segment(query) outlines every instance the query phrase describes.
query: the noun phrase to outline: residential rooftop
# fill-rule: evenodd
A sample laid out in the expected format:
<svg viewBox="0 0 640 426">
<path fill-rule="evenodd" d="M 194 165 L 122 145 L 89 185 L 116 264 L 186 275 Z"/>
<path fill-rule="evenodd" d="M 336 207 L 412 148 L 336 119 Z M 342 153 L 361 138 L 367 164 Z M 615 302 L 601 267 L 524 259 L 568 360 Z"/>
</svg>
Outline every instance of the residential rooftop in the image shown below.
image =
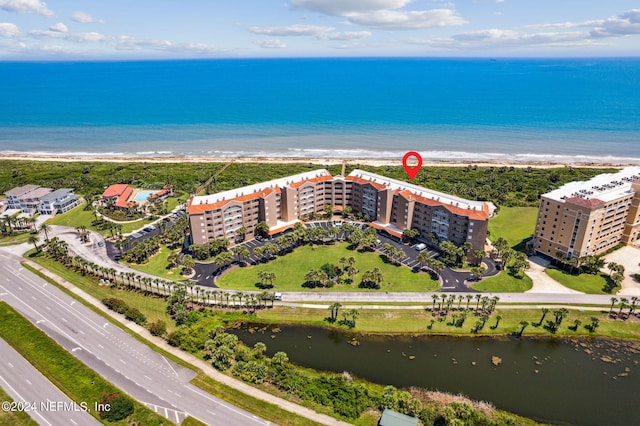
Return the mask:
<svg viewBox="0 0 640 426">
<path fill-rule="evenodd" d="M 194 197 L 191 202 L 190 206 L 203 205 L 209 205 L 261 192 L 270 189 L 282 188 L 296 183 L 300 183 L 314 179 L 325 177 L 331 178 L 331 174 L 325 169 L 320 169 L 302 173 L 295 175 L 255 184 L 214 194 Z"/>
<path fill-rule="evenodd" d="M 37 185 L 27 184 L 29 185 L 26 185 L 14 188 L 4 193 L 8 196 L 19 196 L 39 188 L 39 186 Z"/>
<path fill-rule="evenodd" d="M 640 179 L 640 168 L 634 167 L 630 167 L 622 170 L 616 173 L 600 174 L 586 181 L 577 181 L 568 183 L 557 189 L 542 195 L 545 197 L 560 202 L 567 200 L 581 204 L 596 207 L 632 193 L 632 183 Z M 580 199 L 586 202 L 578 201 Z"/>
<path fill-rule="evenodd" d="M 356 178 L 362 181 L 368 181 L 393 190 L 404 191 L 408 191 L 418 197 L 435 201 L 442 204 L 469 210 L 483 211 L 485 208 L 485 202 L 481 201 L 472 201 L 448 194 L 443 193 L 405 182 L 383 176 L 365 171 L 357 169 L 348 174 L 348 178 Z"/>
<path fill-rule="evenodd" d="M 41 197 L 41 201 L 53 201 L 58 198 L 61 198 L 67 196 L 73 192 L 73 189 L 69 188 L 62 188 L 49 193 Z"/>
</svg>

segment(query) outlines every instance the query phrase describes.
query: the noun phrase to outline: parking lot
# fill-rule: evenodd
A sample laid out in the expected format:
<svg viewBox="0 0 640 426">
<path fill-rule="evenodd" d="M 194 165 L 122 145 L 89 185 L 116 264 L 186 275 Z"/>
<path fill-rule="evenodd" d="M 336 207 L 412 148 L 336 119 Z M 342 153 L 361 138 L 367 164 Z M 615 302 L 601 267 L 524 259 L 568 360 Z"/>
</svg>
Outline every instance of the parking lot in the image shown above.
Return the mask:
<svg viewBox="0 0 640 426">
<path fill-rule="evenodd" d="M 379 242 L 374 248 L 375 251 L 382 252 L 383 245 L 388 243 L 399 249 L 403 250 L 406 255 L 401 261 L 402 264 L 412 269 L 418 269 L 420 265 L 416 258 L 420 252 L 413 246 L 404 244 L 396 238 L 389 236 L 386 232 L 377 231 L 377 237 Z M 204 286 L 213 286 L 213 277 L 222 272 L 221 268 L 214 263 L 204 264 L 200 263 L 196 263 L 196 273 L 192 281 Z M 250 264 L 256 264 L 260 262 L 260 258 L 252 253 L 254 249 L 268 243 L 273 243 L 280 236 L 293 231 L 289 230 L 282 233 L 277 236 L 259 240 L 255 239 L 238 244 L 247 247 L 251 254 L 245 261 Z M 328 221 L 316 221 L 305 223 L 306 228 L 320 227 L 327 229 L 336 226 L 336 222 Z M 341 232 L 336 235 L 336 240 L 345 242 L 348 238 L 348 232 Z M 433 259 L 440 255 L 438 252 L 427 247 L 425 250 Z M 369 225 L 362 223 L 354 223 L 361 229 L 367 229 Z"/>
</svg>

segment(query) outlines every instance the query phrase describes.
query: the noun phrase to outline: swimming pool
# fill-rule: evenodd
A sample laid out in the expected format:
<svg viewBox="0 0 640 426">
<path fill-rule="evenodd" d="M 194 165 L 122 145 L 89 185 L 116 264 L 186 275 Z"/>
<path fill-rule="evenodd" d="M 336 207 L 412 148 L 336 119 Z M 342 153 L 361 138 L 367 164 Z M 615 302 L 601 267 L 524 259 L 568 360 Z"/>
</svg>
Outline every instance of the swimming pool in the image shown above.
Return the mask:
<svg viewBox="0 0 640 426">
<path fill-rule="evenodd" d="M 137 193 L 134 198 L 134 201 L 139 203 L 146 202 L 149 196 L 150 196 L 158 192 L 159 191 L 149 190 L 142 190 Z"/>
</svg>

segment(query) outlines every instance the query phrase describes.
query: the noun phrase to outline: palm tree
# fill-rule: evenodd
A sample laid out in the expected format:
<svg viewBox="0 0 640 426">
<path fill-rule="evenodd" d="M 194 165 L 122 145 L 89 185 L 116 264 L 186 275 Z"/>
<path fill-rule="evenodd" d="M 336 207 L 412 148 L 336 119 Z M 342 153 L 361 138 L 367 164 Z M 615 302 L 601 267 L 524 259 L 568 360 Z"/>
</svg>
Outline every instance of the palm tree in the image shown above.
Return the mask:
<svg viewBox="0 0 640 426">
<path fill-rule="evenodd" d="M 275 353 L 271 359 L 272 363 L 280 365 L 287 363 L 289 360 L 287 354 L 284 352 L 280 351 Z"/>
<path fill-rule="evenodd" d="M 433 307 L 432 311 L 435 311 L 435 306 L 437 301 L 439 297 L 437 294 L 432 294 L 432 296 L 431 296 L 433 300 Z"/>
<path fill-rule="evenodd" d="M 539 321 L 538 324 L 539 327 L 542 323 L 545 317 L 551 309 L 544 307 L 542 308 L 542 316 Z"/>
<path fill-rule="evenodd" d="M 496 318 L 496 322 L 494 326 L 492 327 L 495 329 L 497 329 L 499 325 L 499 322 L 504 318 L 500 315 L 497 315 Z"/>
<path fill-rule="evenodd" d="M 31 234 L 28 239 L 28 243 L 33 244 L 37 252 L 39 252 L 40 251 L 38 246 L 37 245 L 39 238 L 37 234 Z"/>
<path fill-rule="evenodd" d="M 330 310 L 330 314 L 331 322 L 335 322 L 337 320 L 338 316 L 339 310 L 342 306 L 342 304 L 341 304 L 337 302 L 331 304 L 329 308 Z"/>
<path fill-rule="evenodd" d="M 466 301 L 467 299 L 467 304 L 466 309 L 469 309 L 469 305 L 471 300 L 473 299 L 473 295 L 469 294 L 467 294 L 466 296 L 465 294 Z"/>
<path fill-rule="evenodd" d="M 49 241 L 48 232 L 51 229 L 50 226 L 45 223 L 42 223 L 40 226 L 39 230 L 45 233 L 45 240 Z"/>
<path fill-rule="evenodd" d="M 476 305 L 476 312 L 479 308 L 479 305 L 482 298 L 482 295 L 480 294 L 476 294 L 475 297 L 477 302 Z"/>
<path fill-rule="evenodd" d="M 518 337 L 522 337 L 523 334 L 526 327 L 529 326 L 529 322 L 525 320 L 523 320 L 519 323 L 521 327 L 520 333 L 519 331 Z"/>
<path fill-rule="evenodd" d="M 610 310 L 609 314 L 612 314 L 612 311 L 615 304 L 618 300 L 616 297 L 611 297 L 611 299 L 610 299 L 612 303 L 611 302 Z"/>
<path fill-rule="evenodd" d="M 628 299 L 626 298 L 621 298 L 620 301 L 620 306 L 619 304 L 620 310 L 619 308 L 618 316 L 620 316 L 623 309 L 627 307 L 628 305 Z"/>
</svg>

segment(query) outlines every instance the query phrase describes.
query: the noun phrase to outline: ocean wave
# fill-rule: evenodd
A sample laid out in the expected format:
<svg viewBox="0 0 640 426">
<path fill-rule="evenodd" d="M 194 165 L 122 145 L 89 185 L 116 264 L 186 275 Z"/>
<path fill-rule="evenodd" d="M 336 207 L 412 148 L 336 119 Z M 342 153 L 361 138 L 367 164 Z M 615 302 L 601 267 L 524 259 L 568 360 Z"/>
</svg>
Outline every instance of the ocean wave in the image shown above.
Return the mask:
<svg viewBox="0 0 640 426">
<path fill-rule="evenodd" d="M 400 150 L 334 149 L 304 148 L 290 148 L 285 150 L 273 151 L 262 150 L 256 151 L 245 151 L 217 150 L 178 152 L 169 151 L 103 152 L 71 151 L 58 152 L 46 151 L 0 151 L 0 155 L 60 158 L 64 157 L 81 158 L 192 158 L 249 158 L 308 159 L 347 160 L 353 161 L 364 160 L 399 161 L 407 151 Z M 460 151 L 418 151 L 421 155 L 424 162 L 466 162 L 487 163 L 496 162 L 523 163 L 594 164 L 623 164 L 636 165 L 640 164 L 640 157 L 625 157 L 609 155 L 581 155 L 525 153 L 472 152 Z"/>
</svg>

